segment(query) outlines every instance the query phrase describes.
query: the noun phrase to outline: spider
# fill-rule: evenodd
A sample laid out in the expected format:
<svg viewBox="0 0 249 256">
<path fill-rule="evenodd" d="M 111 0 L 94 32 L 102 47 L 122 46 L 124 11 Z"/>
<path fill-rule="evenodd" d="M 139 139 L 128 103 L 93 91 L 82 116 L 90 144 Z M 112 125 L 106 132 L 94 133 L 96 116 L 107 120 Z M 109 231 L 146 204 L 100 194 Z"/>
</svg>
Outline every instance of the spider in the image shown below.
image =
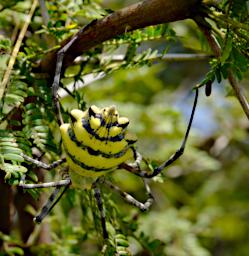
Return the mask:
<svg viewBox="0 0 249 256">
<path fill-rule="evenodd" d="M 153 202 L 153 198 L 147 179 L 156 176 L 180 157 L 184 151 L 191 127 L 198 99 L 198 89 L 195 87 L 195 97 L 188 125 L 181 145 L 171 157 L 160 165 L 149 172 L 140 168 L 142 157 L 135 148 L 136 140 L 130 139 L 127 130 L 129 123 L 129 119 L 125 117 L 120 117 L 118 112 L 115 106 L 106 107 L 101 109 L 95 106 L 91 106 L 85 112 L 78 109 L 72 110 L 70 115 L 71 123 L 64 123 L 61 114 L 59 100 L 57 94 L 59 86 L 61 72 L 63 59 L 65 54 L 77 38 L 77 33 L 57 54 L 57 60 L 54 81 L 52 85 L 52 94 L 58 121 L 60 125 L 61 136 L 66 158 L 61 159 L 50 164 L 45 164 L 22 153 L 24 159 L 40 167 L 48 170 L 56 167 L 67 161 L 69 168 L 69 176 L 62 180 L 58 181 L 39 184 L 25 184 L 22 182 L 18 185 L 26 189 L 35 188 L 56 187 L 45 205 L 34 219 L 35 222 L 40 223 L 45 218 L 60 199 L 67 189 L 72 185 L 85 189 L 93 189 L 100 215 L 103 235 L 103 239 L 108 239 L 108 235 L 104 210 L 99 186 L 102 184 L 107 186 L 117 192 L 129 203 L 137 207 L 142 211 L 148 210 L 151 206 Z M 147 199 L 144 203 L 139 201 L 129 194 L 121 190 L 120 188 L 104 178 L 108 173 L 120 168 L 124 169 L 142 178 L 144 183 Z M 91 23 L 81 30 L 81 32 L 89 28 Z M 130 163 L 130 158 L 135 161 Z"/>
</svg>

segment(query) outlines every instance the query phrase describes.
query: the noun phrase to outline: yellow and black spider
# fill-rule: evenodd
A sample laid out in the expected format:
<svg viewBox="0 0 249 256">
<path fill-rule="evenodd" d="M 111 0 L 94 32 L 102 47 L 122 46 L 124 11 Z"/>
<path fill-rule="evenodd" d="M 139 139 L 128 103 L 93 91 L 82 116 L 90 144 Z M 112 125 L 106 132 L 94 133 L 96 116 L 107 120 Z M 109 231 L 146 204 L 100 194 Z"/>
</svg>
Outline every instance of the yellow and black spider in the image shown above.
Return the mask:
<svg viewBox="0 0 249 256">
<path fill-rule="evenodd" d="M 57 93 L 59 85 L 61 70 L 64 55 L 73 43 L 77 37 L 77 34 L 58 52 L 57 59 L 56 71 L 52 88 L 52 92 L 59 123 L 64 150 L 67 158 L 59 160 L 49 165 L 22 154 L 25 159 L 45 169 L 52 169 L 67 161 L 69 168 L 69 176 L 65 179 L 60 181 L 38 184 L 19 184 L 24 188 L 33 188 L 56 187 L 46 204 L 42 209 L 40 214 L 35 217 L 35 221 L 40 223 L 44 218 L 52 209 L 71 184 L 82 189 L 93 189 L 94 193 L 100 213 L 104 240 L 108 238 L 106 226 L 105 215 L 99 188 L 99 184 L 104 184 L 118 192 L 127 202 L 137 207 L 143 211 L 149 209 L 153 202 L 153 197 L 146 180 L 157 175 L 176 160 L 183 154 L 193 119 L 197 103 L 198 95 L 198 91 L 196 87 L 195 92 L 195 97 L 191 114 L 187 129 L 180 148 L 167 160 L 150 172 L 140 169 L 140 164 L 142 160 L 141 156 L 136 150 L 134 146 L 136 141 L 130 137 L 127 131 L 129 123 L 129 119 L 125 117 L 120 117 L 118 112 L 114 106 L 107 107 L 100 109 L 96 106 L 92 106 L 85 111 L 75 109 L 71 111 L 71 123 L 64 123 L 61 116 L 59 103 Z M 127 193 L 122 191 L 119 187 L 104 179 L 105 175 L 119 168 L 122 168 L 142 178 L 143 180 L 148 198 L 143 204 Z"/>
</svg>

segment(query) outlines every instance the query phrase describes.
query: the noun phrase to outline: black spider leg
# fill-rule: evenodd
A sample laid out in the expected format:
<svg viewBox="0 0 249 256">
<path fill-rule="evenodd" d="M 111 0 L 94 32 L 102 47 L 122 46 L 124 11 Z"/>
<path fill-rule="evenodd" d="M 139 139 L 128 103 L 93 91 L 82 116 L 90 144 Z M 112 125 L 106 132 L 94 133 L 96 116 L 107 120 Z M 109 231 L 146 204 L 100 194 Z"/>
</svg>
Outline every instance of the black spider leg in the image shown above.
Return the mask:
<svg viewBox="0 0 249 256">
<path fill-rule="evenodd" d="M 74 35 L 71 40 L 60 49 L 57 54 L 56 66 L 54 78 L 52 86 L 52 96 L 56 111 L 56 113 L 59 124 L 60 125 L 64 123 L 62 117 L 61 113 L 59 100 L 57 92 L 58 92 L 60 80 L 61 73 L 63 62 L 64 57 L 66 53 L 77 39 L 78 39 L 79 35 L 89 28 L 89 27 L 95 23 L 96 23 L 96 20 L 94 20 L 82 28 L 79 32 Z"/>
<path fill-rule="evenodd" d="M 69 179 L 65 179 L 53 182 L 48 182 L 37 184 L 29 184 L 19 183 L 19 185 L 18 186 L 24 189 L 28 189 L 43 188 L 56 187 L 60 187 L 67 186 L 69 182 L 70 182 L 72 181 L 68 178 Z"/>
<path fill-rule="evenodd" d="M 68 179 L 58 181 L 54 182 L 50 182 L 38 184 L 26 184 L 24 183 L 25 179 L 25 176 L 23 176 L 18 186 L 25 189 L 42 188 L 54 187 L 61 186 L 66 186 L 68 183 Z M 39 161 L 28 156 L 22 153 L 21 152 L 21 156 L 26 160 L 34 164 L 38 167 L 48 170 L 52 169 L 60 165 L 66 161 L 66 159 L 65 158 L 55 161 L 50 164 L 47 164 L 41 161 Z"/>
<path fill-rule="evenodd" d="M 152 173 L 149 173 L 133 166 L 125 163 L 124 163 L 119 166 L 133 173 L 138 176 L 146 178 L 151 178 L 158 175 L 158 174 L 162 172 L 164 168 L 165 168 L 171 164 L 179 158 L 184 152 L 185 146 L 188 139 L 189 134 L 192 124 L 196 108 L 198 99 L 198 90 L 199 89 L 195 88 L 195 97 L 193 105 L 191 114 L 187 128 L 184 138 L 180 147 L 171 157 L 158 167 L 155 168 Z"/>
<path fill-rule="evenodd" d="M 55 205 L 56 205 L 68 188 L 70 186 L 71 182 L 70 178 L 67 178 L 67 179 L 54 182 L 50 182 L 39 184 L 19 184 L 19 188 L 20 187 L 24 189 L 45 188 L 52 187 L 56 187 L 54 191 L 53 191 L 45 205 L 43 207 L 40 213 L 34 219 L 35 222 L 37 223 L 41 223 L 44 218 L 49 214 Z M 63 188 L 63 190 L 61 191 L 62 186 Z M 60 191 L 62 192 L 60 194 L 59 193 Z M 58 193 L 59 195 L 59 196 L 57 198 Z"/>
<path fill-rule="evenodd" d="M 26 160 L 34 164 L 38 167 L 42 168 L 46 170 L 49 170 L 54 168 L 60 165 L 66 161 L 66 159 L 64 158 L 58 160 L 51 163 L 52 164 L 47 164 L 41 161 L 39 161 L 28 156 L 22 153 L 21 152 L 21 156 Z"/>
<path fill-rule="evenodd" d="M 34 221 L 37 223 L 41 223 L 44 218 L 50 213 L 53 208 L 58 202 L 69 187 L 71 183 L 71 180 L 69 179 L 68 178 L 66 186 L 65 184 L 62 191 L 61 188 L 61 186 L 56 186 L 55 190 L 52 193 L 48 199 L 48 200 L 44 206 L 43 207 L 40 213 L 35 218 L 34 216 Z M 58 193 L 60 195 L 57 197 Z M 61 194 L 60 192 L 61 190 Z"/>
<path fill-rule="evenodd" d="M 70 178 L 66 178 L 66 179 L 54 182 L 49 182 L 38 184 L 24 184 L 23 178 L 18 186 L 24 189 L 45 188 L 52 187 L 56 187 L 54 191 L 52 193 L 47 202 L 42 209 L 40 214 L 35 217 L 34 221 L 38 223 L 41 223 L 42 221 L 50 212 L 57 203 L 68 188 L 70 186 L 71 182 Z M 21 156 L 26 160 L 36 165 L 37 166 L 47 170 L 49 170 L 58 166 L 65 162 L 65 159 L 61 159 L 50 164 L 47 164 L 40 161 L 34 159 L 22 153 L 21 152 Z M 63 187 L 63 189 L 61 192 L 61 187 Z M 57 197 L 58 193 L 60 195 Z"/>
<path fill-rule="evenodd" d="M 143 159 L 142 160 L 142 155 L 136 150 L 134 146 L 131 147 L 131 148 L 133 152 L 133 157 L 135 161 L 133 163 L 129 163 L 129 166 L 133 168 L 138 168 L 140 167 L 140 163 L 141 163 Z M 120 167 L 122 168 L 122 163 Z"/>
<path fill-rule="evenodd" d="M 119 193 L 124 200 L 130 204 L 134 205 L 142 211 L 145 211 L 149 209 L 153 203 L 154 201 L 153 195 L 151 193 L 150 187 L 145 179 L 143 179 L 144 184 L 146 191 L 147 196 L 148 196 L 147 200 L 143 203 L 139 201 L 132 196 L 128 193 L 124 191 L 123 191 L 116 185 L 115 185 L 109 181 L 105 180 L 102 182 L 110 188 Z"/>
<path fill-rule="evenodd" d="M 25 176 L 23 176 L 18 186 L 25 189 L 42 188 L 54 187 L 59 186 L 63 186 L 67 185 L 68 181 L 68 179 L 58 181 L 54 182 L 50 182 L 38 184 L 25 184 Z M 52 169 L 60 165 L 66 161 L 66 159 L 65 158 L 55 161 L 50 164 L 47 164 L 41 161 L 39 161 L 28 156 L 22 153 L 21 152 L 21 156 L 26 160 L 34 164 L 38 167 L 48 170 Z"/>
<path fill-rule="evenodd" d="M 65 54 L 78 37 L 78 34 L 76 34 L 69 42 L 58 51 L 57 56 L 56 66 L 54 80 L 52 86 L 52 94 L 54 105 L 55 105 L 56 113 L 59 124 L 60 125 L 64 123 L 62 117 L 61 113 L 59 100 L 57 92 L 58 92 L 60 80 L 61 72 L 64 56 Z"/>
<path fill-rule="evenodd" d="M 99 179 L 98 179 L 92 184 L 92 188 L 94 191 L 94 196 L 97 202 L 97 204 L 100 214 L 102 229 L 104 241 L 108 239 L 108 234 L 106 226 L 106 220 L 105 211 L 103 207 L 103 202 L 101 197 L 101 193 L 99 188 L 97 184 L 99 181 Z"/>
</svg>

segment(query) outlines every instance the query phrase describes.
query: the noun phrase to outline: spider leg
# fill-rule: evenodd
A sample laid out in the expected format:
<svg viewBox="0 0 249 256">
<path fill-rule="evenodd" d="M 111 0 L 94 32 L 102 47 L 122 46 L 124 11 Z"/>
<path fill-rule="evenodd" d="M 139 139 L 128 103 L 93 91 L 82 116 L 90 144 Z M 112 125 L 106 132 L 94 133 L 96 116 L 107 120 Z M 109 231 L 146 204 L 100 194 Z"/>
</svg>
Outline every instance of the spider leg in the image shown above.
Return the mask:
<svg viewBox="0 0 249 256">
<path fill-rule="evenodd" d="M 57 56 L 56 66 L 53 84 L 52 85 L 52 93 L 53 101 L 55 106 L 57 118 L 59 122 L 59 125 L 64 124 L 63 119 L 61 115 L 60 106 L 58 97 L 57 92 L 59 88 L 60 79 L 62 66 L 64 57 L 65 54 L 74 42 L 78 37 L 78 34 L 76 34 L 69 42 L 58 51 Z"/>
<path fill-rule="evenodd" d="M 85 26 L 77 33 L 73 36 L 71 40 L 67 43 L 58 51 L 57 56 L 55 72 L 54 78 L 52 86 L 52 96 L 56 111 L 56 113 L 59 124 L 60 125 L 64 123 L 63 120 L 60 109 L 60 106 L 58 97 L 57 92 L 59 88 L 60 79 L 63 62 L 64 56 L 73 44 L 78 38 L 81 33 L 86 30 L 98 20 L 95 19 Z"/>
<path fill-rule="evenodd" d="M 145 171 L 140 170 L 140 168 L 139 167 L 135 168 L 132 165 L 124 163 L 119 166 L 133 173 L 138 176 L 146 178 L 151 178 L 158 175 L 158 174 L 162 172 L 162 170 L 171 164 L 179 158 L 184 152 L 185 146 L 188 139 L 189 134 L 192 124 L 196 108 L 198 99 L 198 90 L 196 87 L 195 92 L 195 97 L 193 105 L 191 114 L 187 128 L 182 143 L 180 147 L 171 157 L 158 167 L 155 168 L 152 173 L 149 173 Z"/>
<path fill-rule="evenodd" d="M 103 206 L 103 204 L 101 196 L 100 190 L 97 184 L 99 180 L 98 178 L 92 185 L 92 189 L 94 190 L 94 195 L 97 202 L 98 208 L 100 213 L 101 221 L 103 236 L 104 240 L 107 240 L 108 238 L 108 233 L 106 227 L 106 221 L 105 212 Z"/>
<path fill-rule="evenodd" d="M 117 185 L 115 185 L 109 181 L 104 180 L 103 183 L 120 194 L 124 199 L 128 203 L 133 205 L 140 209 L 141 211 L 145 211 L 149 209 L 154 201 L 153 195 L 151 193 L 150 187 L 145 179 L 143 179 L 144 184 L 146 191 L 146 193 L 148 196 L 147 200 L 143 203 L 139 201 L 132 196 L 126 192 L 122 191 Z"/>
<path fill-rule="evenodd" d="M 129 163 L 129 167 L 130 166 L 133 168 L 139 168 L 140 164 L 142 161 L 142 155 L 137 151 L 136 150 L 133 146 L 132 148 L 131 148 L 133 152 L 133 156 L 135 161 L 133 163 Z"/>
<path fill-rule="evenodd" d="M 64 185 L 57 185 L 55 189 L 52 193 L 48 199 L 46 203 L 43 207 L 40 213 L 35 217 L 34 218 L 34 222 L 39 223 L 41 223 L 44 218 L 50 213 L 53 208 L 58 202 L 69 187 L 71 183 L 71 181 L 69 178 L 68 180 L 64 180 Z M 62 190 L 61 191 L 61 186 L 64 186 Z M 66 181 L 68 182 L 65 182 Z"/>
<path fill-rule="evenodd" d="M 54 182 L 49 182 L 37 184 L 25 184 L 22 182 L 20 182 L 18 186 L 24 189 L 28 189 L 41 188 L 58 187 L 68 186 L 67 185 L 72 181 L 69 179 L 64 179 L 66 180 L 62 180 Z"/>
<path fill-rule="evenodd" d="M 66 159 L 64 158 L 61 159 L 53 162 L 54 163 L 48 164 L 47 164 L 43 162 L 36 160 L 22 153 L 21 152 L 21 156 L 26 160 L 36 165 L 37 166 L 42 168 L 48 170 L 52 169 L 60 165 L 66 161 Z"/>
</svg>

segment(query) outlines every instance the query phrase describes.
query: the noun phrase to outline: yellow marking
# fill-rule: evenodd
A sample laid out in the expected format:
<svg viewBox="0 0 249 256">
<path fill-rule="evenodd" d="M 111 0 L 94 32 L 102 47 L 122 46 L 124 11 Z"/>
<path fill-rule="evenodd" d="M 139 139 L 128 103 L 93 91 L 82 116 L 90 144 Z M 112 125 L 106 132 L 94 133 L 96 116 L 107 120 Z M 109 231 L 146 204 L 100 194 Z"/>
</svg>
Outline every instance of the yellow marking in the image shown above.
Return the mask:
<svg viewBox="0 0 249 256">
<path fill-rule="evenodd" d="M 96 178 L 106 174 L 106 173 L 110 171 L 102 171 L 98 172 L 90 171 L 78 166 L 78 165 L 73 162 L 70 158 L 66 156 L 67 162 L 69 166 L 71 171 L 75 172 L 81 176 L 90 177 Z M 112 169 L 109 170 L 112 171 Z"/>
<path fill-rule="evenodd" d="M 128 126 L 129 120 L 129 119 L 125 117 L 121 117 L 118 119 L 118 123 L 121 124 L 127 124 Z"/>
<path fill-rule="evenodd" d="M 92 129 L 95 130 L 99 129 L 101 125 L 101 120 L 98 118 L 94 118 L 93 116 L 91 117 L 90 118 L 89 123 Z"/>
<path fill-rule="evenodd" d="M 97 114 L 97 113 L 101 113 L 101 111 L 97 106 L 93 105 L 92 104 L 91 108 L 93 111 L 94 112 Z"/>
<path fill-rule="evenodd" d="M 77 140 L 83 144 L 92 148 L 95 150 L 99 150 L 105 153 L 109 153 L 114 154 L 119 152 L 127 146 L 128 144 L 124 139 L 120 141 L 113 142 L 109 141 L 100 141 L 95 138 L 90 134 L 82 127 L 82 123 L 79 119 L 75 124 L 74 122 L 73 129 Z M 104 128 L 102 133 L 102 127 L 101 127 L 98 132 L 99 136 L 101 134 L 107 135 L 107 133 L 106 128 Z"/>
<path fill-rule="evenodd" d="M 101 109 L 95 106 L 91 106 L 91 108 L 83 112 L 83 111 L 76 109 L 72 110 L 71 114 L 76 121 L 69 124 L 64 124 L 60 126 L 63 144 L 67 154 L 67 161 L 70 168 L 70 172 L 74 179 L 73 183 L 77 183 L 78 177 L 83 176 L 87 179 L 85 182 L 79 181 L 80 186 L 88 188 L 94 179 L 107 173 L 113 170 L 122 163 L 134 157 L 133 156 L 133 152 L 128 141 L 131 139 L 129 134 L 125 132 L 130 120 L 124 117 L 120 117 L 114 105 L 112 106 Z M 125 153 L 119 157 L 104 157 L 100 154 L 95 156 L 92 152 L 88 153 L 87 149 L 84 146 L 92 149 L 93 151 L 102 152 L 108 155 L 116 154 L 122 151 Z M 78 143 L 72 141 L 68 133 L 69 128 L 72 130 Z M 112 138 L 122 138 L 121 141 L 112 141 Z M 84 129 L 82 121 L 90 126 Z M 99 116 L 95 118 L 92 112 Z M 95 135 L 88 133 L 92 130 Z M 124 126 L 119 128 L 117 124 Z M 79 145 L 80 142 L 82 145 L 82 149 Z M 104 123 L 100 123 L 102 119 Z M 134 142 L 135 144 L 135 139 L 133 138 Z"/>
<path fill-rule="evenodd" d="M 78 109 L 74 109 L 71 111 L 71 115 L 76 119 L 79 120 L 86 117 L 87 115 L 87 111 L 84 111 L 84 112 Z"/>
<path fill-rule="evenodd" d="M 69 153 L 73 155 L 77 160 L 83 163 L 88 166 L 95 168 L 102 169 L 112 168 L 119 165 L 124 162 L 131 158 L 132 158 L 133 154 L 132 149 L 128 148 L 127 152 L 122 156 L 118 158 L 106 158 L 100 155 L 97 156 L 89 154 L 88 151 L 78 147 L 71 139 L 68 134 L 67 131 L 70 127 L 70 125 L 68 124 L 62 124 L 61 129 L 62 139 L 65 147 Z M 122 150 L 124 149 L 123 147 Z"/>
<path fill-rule="evenodd" d="M 117 135 L 122 133 L 123 128 L 122 127 L 118 127 L 114 126 L 110 128 L 109 131 L 109 136 L 112 137 L 117 136 Z"/>
</svg>

